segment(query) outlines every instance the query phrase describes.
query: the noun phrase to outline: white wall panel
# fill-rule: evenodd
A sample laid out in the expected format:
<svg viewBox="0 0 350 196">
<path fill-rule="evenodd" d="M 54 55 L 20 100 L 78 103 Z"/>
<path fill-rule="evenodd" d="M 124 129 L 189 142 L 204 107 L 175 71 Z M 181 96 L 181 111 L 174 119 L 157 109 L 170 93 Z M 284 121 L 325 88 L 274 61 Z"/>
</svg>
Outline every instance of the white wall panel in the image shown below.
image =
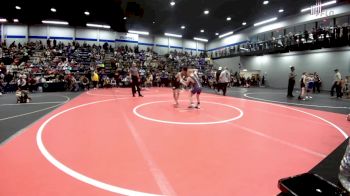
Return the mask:
<svg viewBox="0 0 350 196">
<path fill-rule="evenodd" d="M 27 26 L 23 25 L 8 25 L 4 26 L 4 36 L 6 37 L 6 41 L 7 45 L 12 44 L 10 43 L 15 42 L 16 44 L 21 43 L 22 45 L 27 42 L 28 38 L 27 36 L 28 32 Z"/>
<path fill-rule="evenodd" d="M 287 88 L 288 80 L 288 74 L 290 71 L 290 66 L 295 66 L 296 68 L 297 77 L 296 88 L 299 88 L 300 83 L 298 83 L 303 72 L 313 73 L 318 72 L 322 81 L 322 90 L 330 90 L 332 84 L 334 73 L 333 69 L 338 69 L 342 75 L 343 79 L 346 76 L 350 76 L 350 52 L 349 48 L 336 50 L 332 49 L 324 49 L 317 51 L 307 51 L 274 55 L 270 55 L 247 57 L 239 57 L 225 58 L 214 60 L 214 67 L 227 66 L 230 70 L 237 71 L 239 70 L 238 64 L 241 63 L 241 69 L 256 70 L 260 70 L 265 76 L 266 82 L 269 87 L 276 88 Z"/>
</svg>

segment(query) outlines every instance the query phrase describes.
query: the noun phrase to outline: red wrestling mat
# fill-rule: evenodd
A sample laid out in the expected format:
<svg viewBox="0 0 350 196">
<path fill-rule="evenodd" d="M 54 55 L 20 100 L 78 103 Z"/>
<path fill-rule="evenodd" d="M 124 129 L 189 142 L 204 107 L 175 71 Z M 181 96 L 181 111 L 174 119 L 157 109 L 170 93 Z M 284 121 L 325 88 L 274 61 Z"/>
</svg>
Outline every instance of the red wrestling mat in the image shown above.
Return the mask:
<svg viewBox="0 0 350 196">
<path fill-rule="evenodd" d="M 207 94 L 201 94 L 201 109 L 187 109 L 188 92 L 183 92 L 180 96 L 181 100 L 179 108 L 174 108 L 171 89 L 155 88 L 144 92 L 145 98 L 130 97 L 130 89 L 93 90 L 85 93 L 46 116 L 10 142 L 0 148 L 0 195 L 24 195 L 28 196 L 49 195 L 92 195 L 153 195 L 209 196 L 256 195 L 256 194 L 269 196 L 278 194 L 277 182 L 280 178 L 306 172 L 324 158 L 345 139 L 344 135 L 350 132 L 350 126 L 344 115 L 300 108 Z"/>
</svg>

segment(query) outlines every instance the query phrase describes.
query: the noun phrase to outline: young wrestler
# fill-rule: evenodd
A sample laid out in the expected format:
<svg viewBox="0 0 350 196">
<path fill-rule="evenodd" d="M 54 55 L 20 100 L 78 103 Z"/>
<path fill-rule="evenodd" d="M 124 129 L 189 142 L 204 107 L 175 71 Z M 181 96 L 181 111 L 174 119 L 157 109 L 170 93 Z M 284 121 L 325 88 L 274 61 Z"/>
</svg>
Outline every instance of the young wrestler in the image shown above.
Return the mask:
<svg viewBox="0 0 350 196">
<path fill-rule="evenodd" d="M 198 75 L 194 72 L 192 73 L 190 73 L 189 76 L 186 81 L 181 81 L 187 86 L 191 86 L 192 88 L 190 92 L 190 103 L 189 108 L 195 108 L 200 109 L 200 99 L 199 97 L 201 93 L 202 87 L 201 83 L 200 83 Z M 196 93 L 196 96 L 197 104 L 198 105 L 194 106 L 192 98 Z"/>
<path fill-rule="evenodd" d="M 187 77 L 187 67 L 183 67 L 181 71 L 182 72 L 178 72 L 175 77 L 173 83 L 173 95 L 175 103 L 174 106 L 177 107 L 178 107 L 179 104 L 178 101 L 181 88 L 181 80 L 183 80 L 183 78 Z"/>
</svg>

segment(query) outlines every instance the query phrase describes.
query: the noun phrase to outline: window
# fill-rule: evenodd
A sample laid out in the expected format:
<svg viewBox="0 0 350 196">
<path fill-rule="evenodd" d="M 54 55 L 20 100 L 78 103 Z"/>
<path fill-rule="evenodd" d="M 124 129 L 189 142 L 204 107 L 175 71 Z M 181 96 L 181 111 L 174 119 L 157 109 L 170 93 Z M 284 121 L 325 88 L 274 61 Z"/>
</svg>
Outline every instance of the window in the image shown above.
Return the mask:
<svg viewBox="0 0 350 196">
<path fill-rule="evenodd" d="M 310 23 L 309 23 L 305 25 L 305 27 L 308 32 L 312 32 L 314 30 L 312 29 L 316 27 L 316 23 L 314 22 Z"/>
<path fill-rule="evenodd" d="M 272 32 L 266 32 L 265 35 L 265 41 L 272 40 Z"/>
<path fill-rule="evenodd" d="M 264 34 L 259 34 L 258 37 L 258 41 L 265 41 L 265 37 Z"/>
<path fill-rule="evenodd" d="M 349 22 L 349 16 L 344 16 L 342 17 L 336 18 L 336 25 L 339 26 L 348 26 Z"/>
<path fill-rule="evenodd" d="M 273 37 L 278 38 L 283 36 L 284 34 L 284 29 L 278 29 L 273 32 Z"/>
<path fill-rule="evenodd" d="M 286 29 L 286 34 L 292 33 L 293 35 L 295 32 L 295 31 L 294 27 L 290 27 Z"/>
<path fill-rule="evenodd" d="M 332 27 L 334 26 L 334 22 L 333 18 L 327 18 L 329 19 L 324 19 L 320 21 L 318 21 L 318 27 L 321 28 L 328 27 Z"/>
<path fill-rule="evenodd" d="M 304 25 L 299 25 L 295 27 L 295 33 L 300 34 L 302 34 L 305 30 L 305 25 L 303 24 Z"/>
</svg>

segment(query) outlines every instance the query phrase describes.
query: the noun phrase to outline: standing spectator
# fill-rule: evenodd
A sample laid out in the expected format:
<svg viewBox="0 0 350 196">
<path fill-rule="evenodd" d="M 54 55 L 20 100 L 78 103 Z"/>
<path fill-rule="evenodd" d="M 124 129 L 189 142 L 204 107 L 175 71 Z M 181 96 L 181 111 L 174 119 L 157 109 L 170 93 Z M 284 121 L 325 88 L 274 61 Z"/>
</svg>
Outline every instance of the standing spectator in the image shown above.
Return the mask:
<svg viewBox="0 0 350 196">
<path fill-rule="evenodd" d="M 319 94 L 320 92 L 321 80 L 317 72 L 315 72 L 314 75 L 314 80 L 313 93 L 317 92 L 316 91 L 316 89 Z"/>
<path fill-rule="evenodd" d="M 342 97 L 341 88 L 341 75 L 338 69 L 335 69 L 334 71 L 335 73 L 334 78 L 333 85 L 331 89 L 331 95 L 333 98 L 334 94 L 334 89 L 336 89 L 337 98 L 341 98 Z"/>
<path fill-rule="evenodd" d="M 93 86 L 95 90 L 98 86 L 99 78 L 99 76 L 96 71 L 94 71 L 91 77 L 91 78 L 93 85 Z"/>
<path fill-rule="evenodd" d="M 306 79 L 307 75 L 306 77 L 306 72 L 304 72 L 301 77 L 300 82 L 300 94 L 298 98 L 300 100 L 305 100 L 306 88 Z"/>
<path fill-rule="evenodd" d="M 47 48 L 51 48 L 51 40 L 49 38 L 47 41 Z"/>
<path fill-rule="evenodd" d="M 53 41 L 53 47 L 56 48 L 57 44 L 57 42 L 55 38 Z"/>
<path fill-rule="evenodd" d="M 133 97 L 135 97 L 136 91 L 138 92 L 139 97 L 143 97 L 143 96 L 140 91 L 141 91 L 139 84 L 140 84 L 140 77 L 138 68 L 136 67 L 136 63 L 132 63 L 132 67 L 131 67 L 129 72 L 131 80 L 131 85 Z"/>
<path fill-rule="evenodd" d="M 229 82 L 230 82 L 230 73 L 227 68 L 226 66 L 225 68 L 221 73 L 219 77 L 219 81 L 218 82 L 220 83 L 218 83 L 223 92 L 223 96 L 226 96 L 227 87 Z"/>
<path fill-rule="evenodd" d="M 288 92 L 287 97 L 294 97 L 293 94 L 294 87 L 295 83 L 295 78 L 297 75 L 295 72 L 295 68 L 296 67 L 292 66 L 290 67 L 291 71 L 289 75 L 288 88 Z"/>
<path fill-rule="evenodd" d="M 217 72 L 216 73 L 216 88 L 219 94 L 221 88 L 219 84 L 219 79 L 222 71 L 222 67 L 219 67 Z"/>
</svg>

